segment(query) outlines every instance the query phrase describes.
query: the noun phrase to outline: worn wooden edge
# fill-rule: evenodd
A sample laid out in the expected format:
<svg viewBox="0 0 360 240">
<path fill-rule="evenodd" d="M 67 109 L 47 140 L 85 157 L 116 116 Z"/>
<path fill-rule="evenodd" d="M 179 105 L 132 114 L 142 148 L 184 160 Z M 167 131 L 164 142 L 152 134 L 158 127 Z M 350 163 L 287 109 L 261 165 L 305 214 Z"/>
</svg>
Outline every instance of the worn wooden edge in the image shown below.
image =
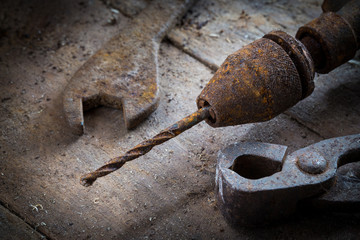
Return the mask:
<svg viewBox="0 0 360 240">
<path fill-rule="evenodd" d="M 46 237 L 31 226 L 18 216 L 2 205 L 0 203 L 0 238 L 4 240 L 20 240 L 27 239 L 31 240 L 40 239 L 46 239 Z"/>
</svg>

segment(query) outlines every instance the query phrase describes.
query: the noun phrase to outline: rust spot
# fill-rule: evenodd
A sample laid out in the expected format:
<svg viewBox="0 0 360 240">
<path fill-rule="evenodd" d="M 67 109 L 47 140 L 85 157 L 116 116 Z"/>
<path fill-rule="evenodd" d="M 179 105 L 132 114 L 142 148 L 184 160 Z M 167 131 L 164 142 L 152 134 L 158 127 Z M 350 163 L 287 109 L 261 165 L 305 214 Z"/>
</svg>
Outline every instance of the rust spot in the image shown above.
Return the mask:
<svg viewBox="0 0 360 240">
<path fill-rule="evenodd" d="M 227 58 L 201 93 L 197 99 L 197 104 L 199 108 L 204 107 L 204 103 L 210 104 L 213 113 L 215 121 L 211 121 L 207 118 L 207 123 L 214 127 L 218 127 L 234 125 L 253 122 L 265 121 L 279 114 L 299 101 L 302 95 L 302 90 L 300 77 L 296 67 L 286 51 L 280 45 L 269 39 L 262 38 L 253 42 L 227 57 Z"/>
<path fill-rule="evenodd" d="M 351 25 L 347 20 L 337 13 L 331 12 L 327 12 L 318 17 L 299 29 L 296 35 L 296 38 L 303 42 L 303 43 L 309 50 L 315 62 L 316 72 L 323 73 L 327 73 L 354 57 L 359 46 L 357 42 L 356 29 L 360 29 L 360 23 L 355 21 L 353 22 L 355 26 Z M 353 1 L 355 5 L 360 5 L 358 1 Z M 357 6 L 357 15 L 359 15 L 359 6 Z M 356 12 L 353 8 L 351 11 Z"/>
</svg>

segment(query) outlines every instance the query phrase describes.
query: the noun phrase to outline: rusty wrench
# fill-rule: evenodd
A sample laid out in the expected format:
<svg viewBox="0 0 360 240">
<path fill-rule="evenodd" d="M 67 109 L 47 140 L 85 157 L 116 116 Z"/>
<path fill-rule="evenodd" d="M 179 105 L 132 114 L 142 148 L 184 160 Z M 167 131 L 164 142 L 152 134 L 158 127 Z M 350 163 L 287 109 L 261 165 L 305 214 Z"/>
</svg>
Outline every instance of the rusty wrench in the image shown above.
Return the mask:
<svg viewBox="0 0 360 240">
<path fill-rule="evenodd" d="M 251 143 L 238 143 L 231 145 L 219 152 L 216 173 L 217 196 L 220 209 L 227 220 L 234 225 L 257 225 L 267 224 L 289 215 L 295 211 L 298 203 L 302 201 L 310 202 L 314 207 L 355 211 L 360 209 L 360 134 L 325 140 L 296 151 L 287 156 L 287 146 L 259 142 Z"/>
<path fill-rule="evenodd" d="M 126 127 L 130 129 L 136 126 L 155 110 L 158 104 L 159 99 L 158 86 L 158 65 L 157 61 L 160 42 L 179 17 L 181 17 L 192 4 L 193 0 L 155 0 L 123 29 L 120 34 L 114 37 L 109 41 L 88 60 L 74 75 L 67 86 L 64 91 L 63 98 L 64 112 L 69 125 L 75 133 L 81 135 L 84 131 L 84 123 L 83 110 L 88 110 L 101 105 L 114 108 L 123 109 Z"/>
</svg>

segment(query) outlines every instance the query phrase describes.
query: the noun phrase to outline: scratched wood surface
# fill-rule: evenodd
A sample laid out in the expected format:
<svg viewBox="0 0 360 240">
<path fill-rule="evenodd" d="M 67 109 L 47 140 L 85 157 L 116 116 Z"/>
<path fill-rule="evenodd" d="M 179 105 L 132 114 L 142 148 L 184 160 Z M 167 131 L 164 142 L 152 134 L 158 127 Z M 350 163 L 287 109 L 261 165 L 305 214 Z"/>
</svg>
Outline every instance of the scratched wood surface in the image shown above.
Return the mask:
<svg viewBox="0 0 360 240">
<path fill-rule="evenodd" d="M 3 206 L 0 206 L 0 227 L 1 239 L 9 239 L 18 240 L 27 239 L 32 240 L 44 238 L 46 237 L 42 235 L 34 229 L 29 225 L 27 224 L 20 218 L 13 213 L 12 213 L 7 209 Z"/>
<path fill-rule="evenodd" d="M 1 133 L 0 140 L 0 203 L 17 215 L 19 219 L 39 233 L 35 238 L 43 235 L 50 239 L 240 239 L 287 238 L 306 239 L 310 238 L 355 239 L 360 235 L 359 216 L 355 214 L 350 215 L 309 212 L 296 214 L 288 220 L 272 226 L 253 229 L 243 228 L 233 229 L 226 223 L 216 205 L 214 193 L 214 184 L 216 156 L 218 150 L 236 141 L 260 141 L 288 145 L 292 151 L 326 138 L 360 132 L 359 64 L 358 59 L 327 75 L 316 78 L 317 88 L 311 97 L 269 122 L 217 129 L 213 129 L 203 123 L 176 138 L 156 148 L 145 156 L 126 165 L 123 169 L 97 182 L 90 188 L 84 188 L 79 183 L 79 175 L 98 167 L 110 158 L 116 156 L 196 109 L 195 98 L 227 55 L 273 29 L 282 29 L 294 35 L 298 27 L 320 14 L 319 1 L 199 1 L 189 12 L 180 25 L 170 32 L 161 46 L 159 60 L 161 102 L 158 108 L 143 124 L 131 131 L 125 129 L 121 111 L 101 107 L 86 113 L 85 120 L 87 128 L 84 136 L 78 137 L 70 133 L 63 118 L 61 98 L 62 91 L 73 74 L 97 49 L 141 11 L 149 1 L 139 1 L 133 5 L 121 5 L 121 1 L 26 1 L 14 0 L 2 2 L 0 6 L 0 65 L 1 97 L 0 120 Z M 116 3 L 124 7 L 116 12 Z M 0 228 L 2 237 L 6 229 Z"/>
</svg>

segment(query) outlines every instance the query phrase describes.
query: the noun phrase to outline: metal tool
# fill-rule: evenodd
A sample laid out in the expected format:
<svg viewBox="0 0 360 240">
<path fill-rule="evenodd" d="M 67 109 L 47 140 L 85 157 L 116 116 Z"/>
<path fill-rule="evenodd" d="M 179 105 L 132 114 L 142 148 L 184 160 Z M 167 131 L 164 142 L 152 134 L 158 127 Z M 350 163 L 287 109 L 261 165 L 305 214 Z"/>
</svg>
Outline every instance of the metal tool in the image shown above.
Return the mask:
<svg viewBox="0 0 360 240">
<path fill-rule="evenodd" d="M 212 127 L 221 127 L 256 122 L 266 121 L 283 112 L 311 94 L 314 88 L 313 80 L 315 72 L 326 73 L 344 63 L 353 57 L 360 46 L 360 1 L 354 0 L 348 3 L 337 13 L 330 12 L 324 13 L 318 18 L 300 28 L 297 34 L 297 39 L 281 31 L 273 31 L 267 34 L 262 38 L 253 42 L 234 53 L 229 55 L 197 98 L 198 111 L 193 116 L 201 115 L 197 122 L 203 119 Z M 160 134 L 138 145 L 123 156 L 112 159 L 108 164 L 91 173 L 81 177 L 81 183 L 87 186 L 91 185 L 97 178 L 114 171 L 123 166 L 125 162 L 145 154 L 153 147 L 163 142 L 158 140 Z M 171 128 L 179 134 L 194 125 L 193 121 L 185 119 L 179 121 L 181 128 L 175 123 Z M 188 122 L 188 127 L 182 126 Z M 131 153 L 131 158 L 125 157 Z M 136 148 L 136 154 L 132 154 Z"/>
<path fill-rule="evenodd" d="M 107 175 L 112 172 L 120 168 L 127 162 L 137 158 L 145 154 L 150 151 L 153 147 L 171 139 L 207 118 L 209 117 L 209 113 L 208 108 L 203 108 L 177 122 L 171 126 L 163 130 L 158 134 L 151 139 L 142 142 L 133 148 L 128 151 L 123 155 L 110 160 L 110 161 L 100 168 L 93 172 L 82 176 L 81 181 L 82 185 L 86 186 L 90 186 L 98 178 Z"/>
<path fill-rule="evenodd" d="M 244 225 L 249 226 L 267 224 L 288 216 L 296 210 L 298 204 L 305 200 L 314 206 L 331 210 L 345 210 L 360 211 L 360 134 L 325 140 L 294 152 L 288 156 L 286 146 L 255 142 L 236 143 L 219 152 L 216 173 L 216 187 L 218 203 L 225 218 L 233 225 Z"/>
<path fill-rule="evenodd" d="M 336 12 L 342 8 L 346 3 L 350 1 L 351 0 L 340 0 L 342 1 L 336 0 L 324 0 L 321 7 L 322 7 L 323 12 L 327 12 L 331 11 L 332 12 Z"/>
<path fill-rule="evenodd" d="M 75 74 L 72 78 L 64 91 L 63 100 L 65 115 L 72 130 L 76 133 L 81 135 L 84 131 L 84 125 L 83 110 L 88 110 L 101 105 L 121 109 L 123 108 L 126 127 L 130 129 L 136 126 L 152 112 L 156 109 L 159 100 L 158 91 L 158 61 L 157 63 L 159 44 L 167 32 L 186 11 L 192 4 L 193 0 L 179 0 L 175 1 L 167 0 L 155 0 L 123 29 L 120 34 L 114 37 L 109 41 L 86 62 Z"/>
<path fill-rule="evenodd" d="M 319 17 L 299 28 L 296 37 L 298 39 L 304 44 L 311 54 L 314 62 L 316 72 L 321 73 L 327 73 L 354 57 L 356 52 L 360 47 L 360 0 L 352 0 L 346 4 L 337 12 L 325 12 Z"/>
</svg>

